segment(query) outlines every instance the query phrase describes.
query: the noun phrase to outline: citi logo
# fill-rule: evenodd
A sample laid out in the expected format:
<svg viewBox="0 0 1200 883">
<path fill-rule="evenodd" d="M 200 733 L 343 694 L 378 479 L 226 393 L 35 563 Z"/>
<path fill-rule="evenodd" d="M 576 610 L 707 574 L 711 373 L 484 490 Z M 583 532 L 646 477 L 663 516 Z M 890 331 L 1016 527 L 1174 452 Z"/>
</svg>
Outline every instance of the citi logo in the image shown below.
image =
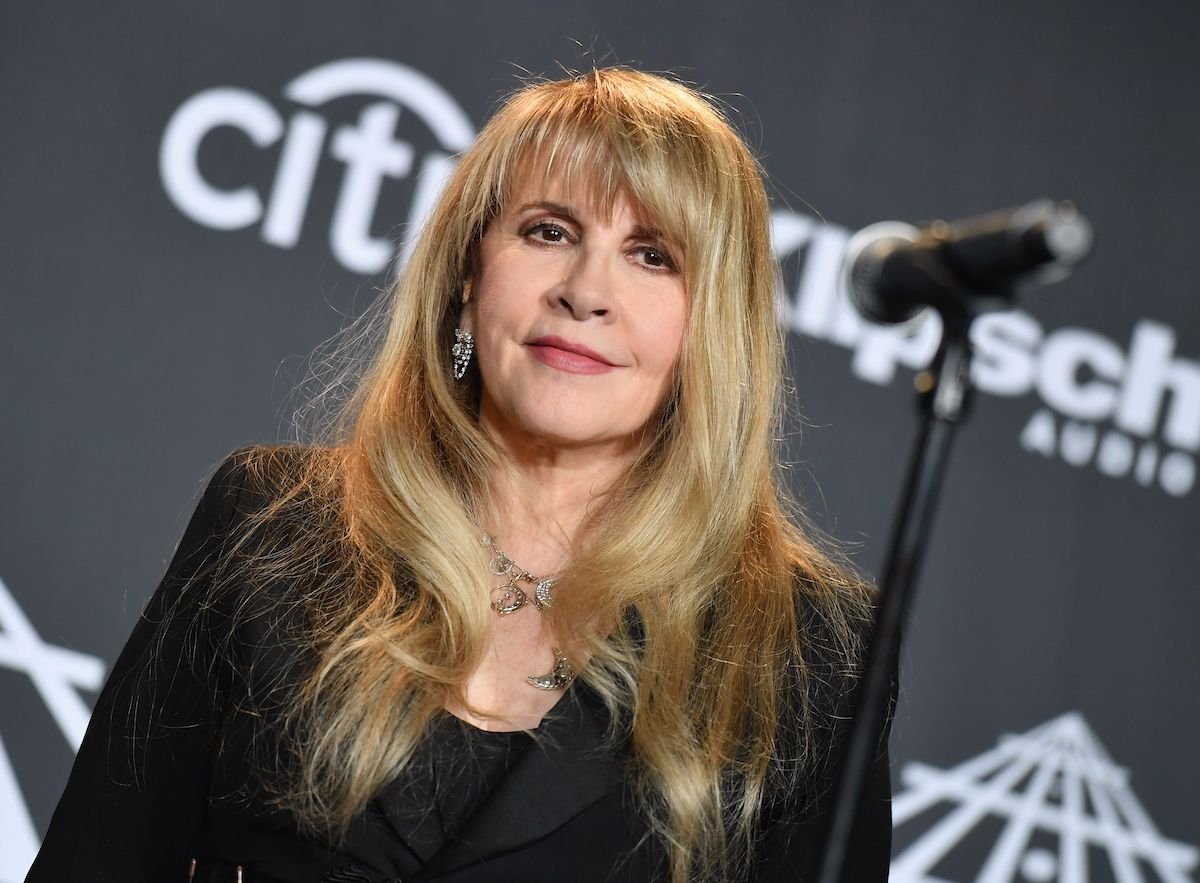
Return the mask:
<svg viewBox="0 0 1200 883">
<path fill-rule="evenodd" d="M 1195 455 L 1200 449 L 1200 362 L 1176 355 L 1176 335 L 1170 326 L 1147 318 L 1136 322 L 1125 345 L 1082 326 L 1045 330 L 1035 317 L 1019 309 L 985 315 L 973 324 L 971 338 L 976 353 L 972 379 L 982 393 L 1013 397 L 1036 393 L 1041 402 L 1020 432 L 1018 442 L 1025 451 L 1080 467 L 1090 467 L 1109 477 L 1130 479 L 1180 497 L 1189 493 L 1196 481 Z M 792 331 L 854 350 L 850 368 L 859 379 L 888 386 L 900 366 L 917 371 L 929 365 L 940 339 L 940 322 L 935 314 L 912 336 L 862 320 L 849 303 L 839 281 L 841 264 L 850 232 L 795 213 L 777 210 L 773 216 L 773 244 L 777 257 L 785 261 L 805 248 L 804 262 L 790 290 L 783 292 L 781 319 Z"/>
<path fill-rule="evenodd" d="M 1080 714 L 1070 711 L 1026 733 L 1002 738 L 997 746 L 946 771 L 919 763 L 907 763 L 900 773 L 903 787 L 893 799 L 893 828 L 903 844 L 892 861 L 890 879 L 896 883 L 1086 883 L 1090 880 L 1115 880 L 1119 883 L 1191 883 L 1199 852 L 1195 846 L 1163 837 L 1130 787 L 1128 771 L 1114 762 Z"/>
<path fill-rule="evenodd" d="M 472 123 L 454 99 L 437 83 L 410 67 L 388 60 L 360 58 L 329 62 L 300 75 L 284 86 L 283 97 L 297 108 L 286 114 L 269 99 L 237 86 L 206 89 L 183 102 L 167 123 L 159 153 L 160 174 L 167 194 L 179 211 L 198 223 L 217 230 L 238 230 L 258 225 L 263 241 L 281 248 L 293 248 L 300 239 L 318 169 L 325 157 L 344 165 L 329 231 L 330 248 L 338 261 L 350 272 L 369 274 L 383 270 L 394 256 L 395 244 L 388 238 L 371 234 L 380 193 L 387 182 L 413 178 L 406 230 L 418 229 L 454 164 L 453 156 L 468 147 L 476 135 Z M 246 140 L 250 150 L 270 151 L 275 165 L 274 181 L 265 194 L 250 184 L 214 180 L 201 170 L 200 153 L 206 138 L 221 128 L 232 129 Z M 378 98 L 362 108 L 355 123 L 332 126 L 320 109 L 339 99 L 362 95 Z M 421 151 L 396 133 L 402 122 L 414 136 L 418 129 L 402 117 L 408 113 L 432 135 L 433 146 Z"/>
</svg>

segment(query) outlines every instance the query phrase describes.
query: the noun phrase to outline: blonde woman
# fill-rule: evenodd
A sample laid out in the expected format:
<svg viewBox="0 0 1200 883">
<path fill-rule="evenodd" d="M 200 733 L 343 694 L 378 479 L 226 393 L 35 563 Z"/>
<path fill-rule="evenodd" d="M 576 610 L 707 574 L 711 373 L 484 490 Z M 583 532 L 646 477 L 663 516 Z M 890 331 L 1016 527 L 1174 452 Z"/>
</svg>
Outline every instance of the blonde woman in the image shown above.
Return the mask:
<svg viewBox="0 0 1200 883">
<path fill-rule="evenodd" d="M 238 450 L 216 470 L 163 581 L 111 675 L 29 881 L 415 881 L 797 880 L 812 874 L 871 610 L 870 593 L 789 520 L 776 473 L 775 435 L 782 365 L 767 203 L 758 163 L 711 102 L 678 82 L 622 68 L 526 87 L 506 102 L 462 158 L 376 321 L 372 355 L 323 445 Z M 891 835 L 885 732 L 849 860 L 854 881 L 885 880 Z"/>
</svg>

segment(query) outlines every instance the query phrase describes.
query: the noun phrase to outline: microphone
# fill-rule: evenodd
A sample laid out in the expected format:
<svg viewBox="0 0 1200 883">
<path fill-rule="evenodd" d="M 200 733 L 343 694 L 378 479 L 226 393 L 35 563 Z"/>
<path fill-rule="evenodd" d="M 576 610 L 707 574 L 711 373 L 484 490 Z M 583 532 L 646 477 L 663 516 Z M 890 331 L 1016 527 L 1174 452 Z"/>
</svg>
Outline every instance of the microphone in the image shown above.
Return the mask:
<svg viewBox="0 0 1200 883">
<path fill-rule="evenodd" d="M 849 241 L 843 263 L 843 284 L 851 302 L 868 321 L 884 324 L 912 323 L 927 306 L 965 295 L 1008 302 L 1013 284 L 1024 275 L 1044 284 L 1062 280 L 1090 253 L 1093 239 L 1092 226 L 1071 202 L 1042 199 L 1021 206 L 955 222 L 936 221 L 923 228 L 891 221 L 877 223 L 860 230 Z"/>
</svg>

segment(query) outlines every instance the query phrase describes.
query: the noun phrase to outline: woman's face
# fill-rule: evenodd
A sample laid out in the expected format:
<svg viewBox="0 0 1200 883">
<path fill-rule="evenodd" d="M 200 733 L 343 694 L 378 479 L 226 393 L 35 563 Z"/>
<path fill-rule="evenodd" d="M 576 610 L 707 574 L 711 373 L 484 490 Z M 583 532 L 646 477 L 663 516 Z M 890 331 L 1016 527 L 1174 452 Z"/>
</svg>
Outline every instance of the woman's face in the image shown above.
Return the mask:
<svg viewBox="0 0 1200 883">
<path fill-rule="evenodd" d="M 681 254 L 670 251 L 658 232 L 645 226 L 625 197 L 618 198 L 609 218 L 552 183 L 515 187 L 507 209 L 490 223 L 480 244 L 478 270 L 469 287 L 461 324 L 474 335 L 482 382 L 481 423 L 511 450 L 546 447 L 584 449 L 600 455 L 627 455 L 641 446 L 641 430 L 658 412 L 673 385 L 688 313 Z"/>
</svg>

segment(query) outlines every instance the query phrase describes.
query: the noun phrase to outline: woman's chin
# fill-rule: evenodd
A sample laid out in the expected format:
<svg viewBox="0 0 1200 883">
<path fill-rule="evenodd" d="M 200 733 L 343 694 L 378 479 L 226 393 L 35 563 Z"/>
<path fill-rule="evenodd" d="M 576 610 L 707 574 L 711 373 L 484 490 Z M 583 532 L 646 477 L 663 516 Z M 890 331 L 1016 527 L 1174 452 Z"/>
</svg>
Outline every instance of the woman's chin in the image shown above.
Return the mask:
<svg viewBox="0 0 1200 883">
<path fill-rule="evenodd" d="M 628 428 L 598 425 L 584 421 L 572 421 L 568 419 L 552 420 L 537 418 L 526 420 L 515 420 L 486 426 L 505 449 L 519 457 L 524 453 L 552 455 L 558 453 L 565 455 L 585 454 L 597 458 L 610 457 L 624 461 L 636 446 L 635 439 L 636 432 Z"/>
</svg>

